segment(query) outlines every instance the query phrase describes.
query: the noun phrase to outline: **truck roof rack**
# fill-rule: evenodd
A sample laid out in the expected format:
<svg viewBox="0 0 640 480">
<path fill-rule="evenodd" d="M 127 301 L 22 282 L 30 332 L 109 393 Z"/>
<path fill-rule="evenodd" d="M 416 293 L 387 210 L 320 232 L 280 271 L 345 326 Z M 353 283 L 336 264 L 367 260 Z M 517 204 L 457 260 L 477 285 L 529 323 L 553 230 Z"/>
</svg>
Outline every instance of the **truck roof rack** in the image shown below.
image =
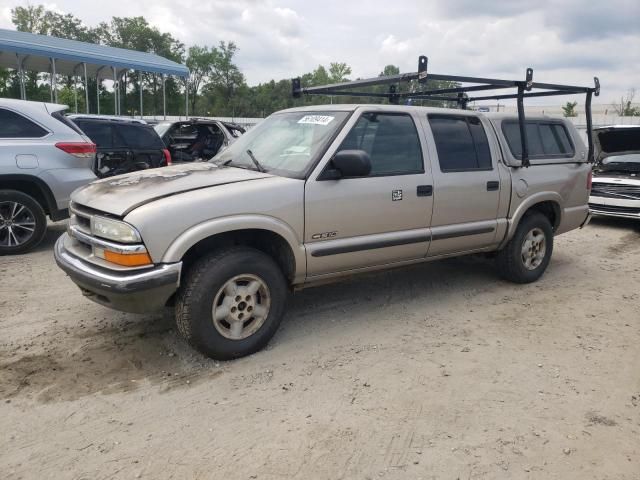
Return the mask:
<svg viewBox="0 0 640 480">
<path fill-rule="evenodd" d="M 579 94 L 586 94 L 585 108 L 587 127 L 588 149 L 588 161 L 593 162 L 593 146 L 591 106 L 592 96 L 600 96 L 600 83 L 598 78 L 594 76 L 594 87 L 589 87 L 533 82 L 533 68 L 527 68 L 524 80 L 509 80 L 428 73 L 428 57 L 420 56 L 418 60 L 418 72 L 413 72 L 358 80 L 321 86 L 302 87 L 300 77 L 292 79 L 292 92 L 294 99 L 306 95 L 322 95 L 387 98 L 390 104 L 398 104 L 401 99 L 419 99 L 455 102 L 462 109 L 466 109 L 469 101 L 489 100 L 516 99 L 522 148 L 522 167 L 530 166 L 528 143 L 525 126 L 524 98 Z M 397 87 L 399 83 L 417 80 L 419 84 L 425 84 L 428 79 L 457 82 L 460 86 L 448 88 L 430 89 L 408 92 L 399 92 Z M 358 91 L 353 89 L 389 84 L 388 93 Z M 469 98 L 469 92 L 481 92 L 514 89 L 516 90 L 508 93 L 492 93 Z"/>
</svg>

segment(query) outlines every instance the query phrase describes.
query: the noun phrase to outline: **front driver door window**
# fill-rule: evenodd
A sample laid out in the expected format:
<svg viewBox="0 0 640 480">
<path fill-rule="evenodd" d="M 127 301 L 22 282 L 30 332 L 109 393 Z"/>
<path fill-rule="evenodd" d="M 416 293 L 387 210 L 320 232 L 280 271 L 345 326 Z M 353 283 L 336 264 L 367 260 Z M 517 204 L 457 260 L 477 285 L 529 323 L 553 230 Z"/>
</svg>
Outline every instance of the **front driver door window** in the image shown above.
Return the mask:
<svg viewBox="0 0 640 480">
<path fill-rule="evenodd" d="M 337 150 L 363 150 L 369 155 L 372 165 L 371 173 L 367 177 L 323 180 L 313 177 L 307 182 L 305 200 L 305 242 L 307 246 L 309 276 L 315 276 L 388 263 L 412 260 L 426 256 L 429 240 L 429 227 L 432 205 L 430 172 L 425 173 L 423 155 L 424 147 L 412 116 L 405 113 L 365 112 L 357 120 Z"/>
</svg>

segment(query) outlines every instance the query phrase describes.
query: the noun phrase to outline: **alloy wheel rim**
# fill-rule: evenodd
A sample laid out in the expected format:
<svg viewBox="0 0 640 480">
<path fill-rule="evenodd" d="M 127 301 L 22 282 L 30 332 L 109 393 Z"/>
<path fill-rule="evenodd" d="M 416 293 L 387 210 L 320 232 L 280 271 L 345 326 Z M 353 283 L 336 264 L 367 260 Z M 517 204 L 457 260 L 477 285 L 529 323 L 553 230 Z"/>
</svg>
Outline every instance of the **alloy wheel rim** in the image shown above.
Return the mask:
<svg viewBox="0 0 640 480">
<path fill-rule="evenodd" d="M 218 332 L 226 338 L 233 340 L 242 340 L 254 334 L 264 323 L 270 311 L 271 296 L 267 284 L 258 276 L 251 274 L 244 274 L 233 277 L 220 288 L 215 297 L 212 308 L 212 317 L 213 323 Z"/>
<path fill-rule="evenodd" d="M 536 227 L 528 232 L 523 241 L 521 252 L 522 261 L 524 266 L 529 270 L 534 270 L 540 266 L 545 258 L 546 250 L 546 238 L 542 229 Z"/>
<path fill-rule="evenodd" d="M 0 202 L 0 246 L 5 247 L 17 247 L 25 244 L 33 237 L 36 226 L 35 216 L 31 210 L 26 206 L 18 202 L 12 201 Z"/>
</svg>

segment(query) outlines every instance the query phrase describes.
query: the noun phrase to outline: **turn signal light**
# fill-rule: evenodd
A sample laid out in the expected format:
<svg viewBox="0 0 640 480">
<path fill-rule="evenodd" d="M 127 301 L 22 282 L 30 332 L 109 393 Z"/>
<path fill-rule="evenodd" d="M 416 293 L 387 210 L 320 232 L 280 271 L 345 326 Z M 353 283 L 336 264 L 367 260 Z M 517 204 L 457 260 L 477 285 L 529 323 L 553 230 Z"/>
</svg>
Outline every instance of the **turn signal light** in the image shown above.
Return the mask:
<svg viewBox="0 0 640 480">
<path fill-rule="evenodd" d="M 143 253 L 127 254 L 119 253 L 107 250 L 104 250 L 104 259 L 107 261 L 118 265 L 131 267 L 140 266 L 144 266 L 152 264 L 151 258 L 148 253 Z"/>
</svg>

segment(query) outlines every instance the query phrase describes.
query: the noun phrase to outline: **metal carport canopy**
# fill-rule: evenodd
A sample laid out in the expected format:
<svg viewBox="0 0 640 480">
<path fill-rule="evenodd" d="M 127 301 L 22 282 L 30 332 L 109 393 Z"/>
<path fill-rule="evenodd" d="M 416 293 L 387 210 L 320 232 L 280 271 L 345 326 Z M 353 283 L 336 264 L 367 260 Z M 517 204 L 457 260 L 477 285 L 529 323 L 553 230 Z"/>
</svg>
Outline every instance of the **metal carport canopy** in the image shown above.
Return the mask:
<svg viewBox="0 0 640 480">
<path fill-rule="evenodd" d="M 21 60 L 23 69 L 35 71 L 46 72 L 50 71 L 50 59 L 54 58 L 56 62 L 56 72 L 60 74 L 73 75 L 78 75 L 79 66 L 84 62 L 87 67 L 87 74 L 94 77 L 99 73 L 101 78 L 111 78 L 111 72 L 106 68 L 100 67 L 115 67 L 120 70 L 129 69 L 147 72 L 184 77 L 189 76 L 189 70 L 185 66 L 154 54 L 71 40 L 48 36 L 10 30 L 0 29 L 0 66 L 17 69 Z"/>
</svg>

